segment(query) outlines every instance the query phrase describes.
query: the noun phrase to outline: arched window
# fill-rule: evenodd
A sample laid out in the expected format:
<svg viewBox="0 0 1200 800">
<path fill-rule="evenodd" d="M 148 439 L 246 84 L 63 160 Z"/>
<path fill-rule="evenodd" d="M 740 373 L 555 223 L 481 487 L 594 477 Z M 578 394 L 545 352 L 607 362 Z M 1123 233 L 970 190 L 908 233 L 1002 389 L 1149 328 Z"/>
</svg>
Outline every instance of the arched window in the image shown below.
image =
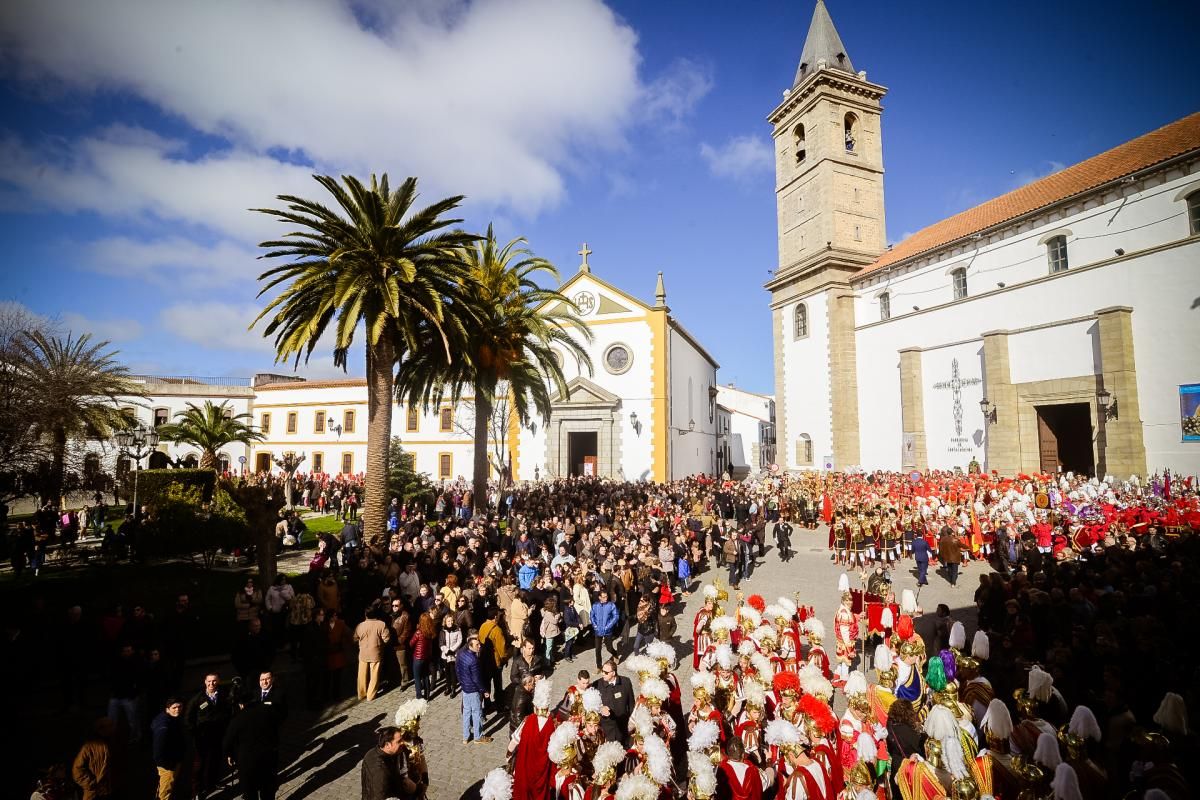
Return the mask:
<svg viewBox="0 0 1200 800">
<path fill-rule="evenodd" d="M 859 135 L 859 122 L 857 116 L 852 113 L 847 113 L 844 118 L 844 126 L 845 146 L 846 152 L 854 152 Z"/>
<path fill-rule="evenodd" d="M 1046 242 L 1047 254 L 1050 275 L 1068 270 L 1068 257 L 1066 236 L 1060 235 L 1053 237 Z"/>
<path fill-rule="evenodd" d="M 99 473 L 101 464 L 99 456 L 94 453 L 89 453 L 84 457 L 83 467 L 83 471 L 85 479 L 90 480 L 94 479 Z"/>
<path fill-rule="evenodd" d="M 184 468 L 194 469 L 198 467 L 199 461 L 197 455 L 193 453 L 194 454 L 189 454 L 184 458 L 182 463 Z"/>
<path fill-rule="evenodd" d="M 164 407 L 159 407 L 154 409 L 153 413 L 154 417 L 154 427 L 158 427 L 163 425 L 168 424 L 170 415 L 169 409 Z"/>
<path fill-rule="evenodd" d="M 222 473 L 229 473 L 231 470 L 231 462 L 229 456 L 223 453 L 220 453 L 218 461 L 218 471 Z"/>
<path fill-rule="evenodd" d="M 884 292 L 879 295 L 880 318 L 882 322 L 890 319 L 890 293 Z"/>
<path fill-rule="evenodd" d="M 813 461 L 813 447 L 811 437 L 806 433 L 801 433 L 796 443 L 796 458 L 798 465 L 811 465 Z"/>
<path fill-rule="evenodd" d="M 1188 195 L 1186 199 L 1189 225 L 1189 232 L 1194 235 L 1200 233 L 1200 189 Z"/>
<path fill-rule="evenodd" d="M 794 315 L 794 337 L 798 339 L 807 337 L 809 332 L 807 312 L 807 306 L 803 303 L 798 303 L 795 309 Z"/>
<path fill-rule="evenodd" d="M 793 129 L 795 161 L 798 164 L 804 161 L 806 156 L 806 148 L 805 129 L 803 124 L 799 124 Z"/>
<path fill-rule="evenodd" d="M 965 299 L 968 295 L 967 277 L 965 268 L 958 268 L 951 272 L 953 286 L 954 300 Z"/>
</svg>

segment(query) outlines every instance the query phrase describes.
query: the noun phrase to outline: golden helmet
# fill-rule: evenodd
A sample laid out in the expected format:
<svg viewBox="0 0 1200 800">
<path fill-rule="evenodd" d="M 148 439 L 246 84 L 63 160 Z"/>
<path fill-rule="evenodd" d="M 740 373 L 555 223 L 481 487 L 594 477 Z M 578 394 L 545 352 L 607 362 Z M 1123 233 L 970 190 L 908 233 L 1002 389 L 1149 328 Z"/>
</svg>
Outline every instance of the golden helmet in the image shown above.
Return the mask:
<svg viewBox="0 0 1200 800">
<path fill-rule="evenodd" d="M 846 778 L 846 784 L 862 787 L 868 787 L 873 783 L 868 766 L 865 761 L 859 760 L 851 769 Z"/>
</svg>

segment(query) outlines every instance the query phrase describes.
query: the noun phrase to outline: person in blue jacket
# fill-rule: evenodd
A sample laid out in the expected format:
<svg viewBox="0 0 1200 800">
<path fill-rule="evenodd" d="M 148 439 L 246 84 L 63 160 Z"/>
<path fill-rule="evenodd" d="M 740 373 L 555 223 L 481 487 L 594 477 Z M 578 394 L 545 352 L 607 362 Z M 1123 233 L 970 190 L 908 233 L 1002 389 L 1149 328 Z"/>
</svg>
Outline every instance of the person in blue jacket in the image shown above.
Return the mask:
<svg viewBox="0 0 1200 800">
<path fill-rule="evenodd" d="M 590 617 L 595 639 L 595 650 L 596 668 L 600 669 L 602 664 L 601 657 L 601 646 L 607 646 L 608 651 L 614 659 L 619 660 L 619 654 L 613 643 L 613 637 L 620 621 L 620 614 L 616 604 L 611 601 L 607 590 L 601 589 L 599 593 L 598 601 L 592 605 Z"/>
<path fill-rule="evenodd" d="M 518 584 L 521 590 L 526 591 L 531 589 L 538 574 L 538 569 L 531 558 L 526 558 L 521 566 L 518 570 Z"/>
</svg>

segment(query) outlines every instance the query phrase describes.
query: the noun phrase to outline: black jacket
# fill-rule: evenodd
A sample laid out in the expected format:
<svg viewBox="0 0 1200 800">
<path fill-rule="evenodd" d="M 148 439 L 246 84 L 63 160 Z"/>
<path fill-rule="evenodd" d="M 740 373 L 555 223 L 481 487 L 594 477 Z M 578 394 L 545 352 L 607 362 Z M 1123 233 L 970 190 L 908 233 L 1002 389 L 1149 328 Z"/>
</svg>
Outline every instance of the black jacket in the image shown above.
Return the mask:
<svg viewBox="0 0 1200 800">
<path fill-rule="evenodd" d="M 222 737 L 232 715 L 233 706 L 227 689 L 219 686 L 214 701 L 202 690 L 194 696 L 188 704 L 184 715 L 188 729 L 195 738 Z"/>
<path fill-rule="evenodd" d="M 240 769 L 248 769 L 255 765 L 278 764 L 279 723 L 271 707 L 261 704 L 255 704 L 249 706 L 234 717 L 226 732 L 223 743 L 223 749 L 227 757 L 234 759 Z"/>
<path fill-rule="evenodd" d="M 602 678 L 592 684 L 599 691 L 603 704 L 609 708 L 609 715 L 601 717 L 601 727 L 608 741 L 623 742 L 627 740 L 627 725 L 635 704 L 636 698 L 630 678 L 623 676 L 618 676 L 611 685 Z"/>
<path fill-rule="evenodd" d="M 363 759 L 361 767 L 361 782 L 362 800 L 385 800 L 404 796 L 402 778 L 404 766 L 403 759 L 395 755 L 391 756 L 384 753 L 377 747 L 371 747 Z"/>
</svg>

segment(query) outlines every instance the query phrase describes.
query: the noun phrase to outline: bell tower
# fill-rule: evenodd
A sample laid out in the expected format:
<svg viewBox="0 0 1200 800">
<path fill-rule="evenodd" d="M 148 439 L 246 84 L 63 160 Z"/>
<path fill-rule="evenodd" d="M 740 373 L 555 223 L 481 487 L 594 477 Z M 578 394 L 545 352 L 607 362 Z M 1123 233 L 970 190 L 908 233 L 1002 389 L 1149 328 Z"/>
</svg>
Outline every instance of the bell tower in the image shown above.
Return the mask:
<svg viewBox="0 0 1200 800">
<path fill-rule="evenodd" d="M 858 271 L 886 251 L 881 134 L 881 102 L 887 88 L 867 81 L 865 71 L 856 71 L 823 0 L 817 0 L 792 85 L 783 92 L 783 100 L 769 115 L 775 151 L 779 263 L 766 287 L 770 292 L 775 336 L 775 372 L 781 464 L 791 467 L 819 466 L 820 455 L 832 455 L 836 469 L 859 464 L 858 399 L 855 357 L 854 312 L 849 280 Z M 828 383 L 821 381 L 823 410 L 816 408 L 813 397 L 801 403 L 788 402 L 789 395 L 813 390 L 801 373 L 828 368 Z M 804 364 L 789 375 L 784 364 Z M 801 453 L 817 448 L 806 464 Z"/>
</svg>

